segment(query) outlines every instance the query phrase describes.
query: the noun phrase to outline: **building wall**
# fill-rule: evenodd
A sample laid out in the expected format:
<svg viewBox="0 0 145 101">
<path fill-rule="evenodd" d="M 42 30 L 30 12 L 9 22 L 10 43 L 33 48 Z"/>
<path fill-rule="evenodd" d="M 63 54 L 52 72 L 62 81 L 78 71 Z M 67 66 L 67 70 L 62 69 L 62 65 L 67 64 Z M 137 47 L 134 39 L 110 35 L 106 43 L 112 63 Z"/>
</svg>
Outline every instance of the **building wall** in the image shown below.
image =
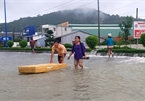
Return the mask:
<svg viewBox="0 0 145 101">
<path fill-rule="evenodd" d="M 8 32 L 7 35 L 8 36 L 12 37 L 12 39 L 20 38 L 21 37 L 21 33 L 15 32 L 16 33 L 10 32 Z M 6 36 L 5 33 L 0 33 L 0 37 L 2 37 Z"/>
<path fill-rule="evenodd" d="M 46 30 L 48 30 L 48 29 L 53 31 L 55 33 L 53 33 L 55 37 L 61 36 L 71 32 L 73 30 L 69 27 L 56 26 L 52 25 L 42 25 L 42 33 L 46 34 Z"/>
<path fill-rule="evenodd" d="M 105 37 L 109 34 L 107 33 L 112 33 L 113 38 L 114 37 L 118 36 L 119 32 L 121 32 L 120 28 L 118 24 L 101 24 L 100 27 L 100 35 L 101 37 Z M 68 26 L 72 27 L 72 31 L 81 30 L 88 33 L 98 36 L 98 25 L 94 24 L 71 24 Z M 131 36 L 133 36 L 134 35 L 133 28 L 130 30 Z"/>
<path fill-rule="evenodd" d="M 38 39 L 36 43 L 36 46 L 43 47 L 45 47 L 45 43 L 46 37 L 45 37 Z"/>
<path fill-rule="evenodd" d="M 62 44 L 66 44 L 67 43 L 72 44 L 72 43 L 74 40 L 75 36 L 80 36 L 81 38 L 81 42 L 83 42 L 86 47 L 87 45 L 85 41 L 88 36 L 89 36 L 91 35 L 81 32 L 75 32 L 77 33 L 67 35 L 62 37 L 61 38 L 61 42 Z M 99 40 L 102 42 L 105 40 L 103 39 Z"/>
</svg>

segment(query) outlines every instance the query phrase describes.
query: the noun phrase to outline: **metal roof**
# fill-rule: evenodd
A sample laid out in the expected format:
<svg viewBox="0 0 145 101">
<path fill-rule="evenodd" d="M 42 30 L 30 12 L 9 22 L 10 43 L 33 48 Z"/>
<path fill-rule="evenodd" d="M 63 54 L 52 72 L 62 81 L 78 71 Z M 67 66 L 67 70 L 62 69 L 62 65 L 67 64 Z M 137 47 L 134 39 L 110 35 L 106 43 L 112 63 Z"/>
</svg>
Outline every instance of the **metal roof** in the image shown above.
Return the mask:
<svg viewBox="0 0 145 101">
<path fill-rule="evenodd" d="M 90 35 L 95 35 L 87 32 L 85 32 L 81 30 L 76 30 L 72 32 L 67 34 L 56 37 L 54 38 L 58 38 L 62 37 L 73 34 L 79 32 L 80 32 Z"/>
<path fill-rule="evenodd" d="M 69 27 L 94 27 L 98 26 L 98 24 L 69 24 Z M 100 24 L 100 26 L 101 26 L 104 27 L 102 26 L 107 27 L 119 27 L 119 24 Z"/>
</svg>

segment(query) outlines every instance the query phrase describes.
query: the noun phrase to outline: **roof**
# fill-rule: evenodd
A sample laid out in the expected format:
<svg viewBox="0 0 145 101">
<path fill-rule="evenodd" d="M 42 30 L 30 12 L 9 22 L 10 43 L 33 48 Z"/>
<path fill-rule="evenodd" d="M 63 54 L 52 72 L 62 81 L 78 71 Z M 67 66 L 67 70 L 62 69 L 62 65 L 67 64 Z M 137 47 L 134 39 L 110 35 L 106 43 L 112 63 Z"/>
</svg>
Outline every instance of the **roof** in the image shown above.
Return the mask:
<svg viewBox="0 0 145 101">
<path fill-rule="evenodd" d="M 122 38 L 120 37 L 113 37 L 114 41 L 118 42 L 122 40 Z M 132 36 L 128 36 L 128 40 L 133 40 L 134 38 Z M 107 37 L 104 37 L 104 39 L 107 39 Z"/>
<path fill-rule="evenodd" d="M 111 33 L 113 37 L 117 36 L 120 34 L 118 33 L 122 31 L 119 29 L 109 29 L 105 28 L 107 29 L 100 29 L 100 36 L 103 37 L 107 37 L 109 32 L 110 33 Z M 72 31 L 80 30 L 84 32 L 92 34 L 98 36 L 98 29 L 96 28 L 97 29 L 91 28 L 90 29 L 84 28 L 72 28 Z M 134 34 L 133 29 L 130 30 L 131 36 L 135 35 Z"/>
<path fill-rule="evenodd" d="M 98 24 L 69 24 L 69 27 L 94 27 L 98 26 Z M 100 24 L 100 28 L 101 26 L 108 27 L 119 27 L 119 24 Z"/>
<path fill-rule="evenodd" d="M 80 32 L 90 35 L 95 35 L 93 34 L 92 34 L 85 32 L 81 30 L 76 30 L 78 31 L 74 31 L 70 33 L 60 36 L 54 38 L 58 38 L 62 37 L 73 34 L 79 32 Z"/>
<path fill-rule="evenodd" d="M 56 27 L 62 27 L 67 28 L 65 27 L 69 28 L 71 27 L 67 26 L 57 25 L 45 24 L 40 26 L 42 26 L 42 28 L 43 28 Z"/>
</svg>

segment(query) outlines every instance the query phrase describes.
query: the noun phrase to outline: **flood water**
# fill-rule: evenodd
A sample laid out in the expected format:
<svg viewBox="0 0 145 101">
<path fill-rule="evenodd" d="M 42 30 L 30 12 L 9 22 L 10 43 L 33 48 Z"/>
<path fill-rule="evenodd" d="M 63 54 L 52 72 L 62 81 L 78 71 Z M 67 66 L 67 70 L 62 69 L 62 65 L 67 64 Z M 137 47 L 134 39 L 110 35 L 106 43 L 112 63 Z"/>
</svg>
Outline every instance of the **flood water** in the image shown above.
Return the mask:
<svg viewBox="0 0 145 101">
<path fill-rule="evenodd" d="M 0 55 L 1 59 L 0 60 L 0 101 L 144 101 L 145 97 L 145 58 L 133 57 L 118 57 L 110 58 L 103 56 L 93 56 L 93 54 L 89 60 L 84 60 L 84 66 L 85 64 L 84 70 L 75 71 L 73 65 L 73 56 L 70 61 L 66 60 L 68 64 L 68 68 L 57 71 L 52 71 L 48 73 L 37 74 L 29 75 L 19 75 L 18 70 L 18 66 L 45 63 L 49 62 L 50 55 L 46 53 L 38 54 L 25 53 L 21 53 L 1 52 Z M 58 60 L 55 56 L 54 61 Z"/>
</svg>

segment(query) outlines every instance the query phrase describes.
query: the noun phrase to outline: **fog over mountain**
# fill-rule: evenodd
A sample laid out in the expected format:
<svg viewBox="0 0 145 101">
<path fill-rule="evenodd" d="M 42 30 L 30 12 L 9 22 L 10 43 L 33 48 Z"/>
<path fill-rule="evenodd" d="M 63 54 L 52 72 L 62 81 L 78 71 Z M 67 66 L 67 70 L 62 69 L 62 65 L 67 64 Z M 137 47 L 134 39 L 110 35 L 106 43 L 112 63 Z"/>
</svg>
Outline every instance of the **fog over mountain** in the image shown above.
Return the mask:
<svg viewBox="0 0 145 101">
<path fill-rule="evenodd" d="M 27 26 L 32 25 L 36 26 L 36 28 L 41 27 L 39 26 L 45 24 L 49 24 L 56 25 L 67 21 L 71 24 L 97 24 L 98 22 L 98 11 L 94 9 L 75 9 L 71 10 L 66 10 L 62 11 L 54 12 L 47 14 L 42 15 L 38 15 L 35 17 L 29 17 L 21 18 L 18 20 L 16 20 L 12 22 L 8 23 L 8 31 L 22 31 L 23 28 Z M 111 15 L 104 13 L 100 11 L 100 23 L 103 24 L 118 24 L 122 22 L 125 18 L 126 17 L 121 17 L 118 15 Z M 3 31 L 4 31 L 4 24 L 0 24 L 0 32 Z"/>
</svg>

